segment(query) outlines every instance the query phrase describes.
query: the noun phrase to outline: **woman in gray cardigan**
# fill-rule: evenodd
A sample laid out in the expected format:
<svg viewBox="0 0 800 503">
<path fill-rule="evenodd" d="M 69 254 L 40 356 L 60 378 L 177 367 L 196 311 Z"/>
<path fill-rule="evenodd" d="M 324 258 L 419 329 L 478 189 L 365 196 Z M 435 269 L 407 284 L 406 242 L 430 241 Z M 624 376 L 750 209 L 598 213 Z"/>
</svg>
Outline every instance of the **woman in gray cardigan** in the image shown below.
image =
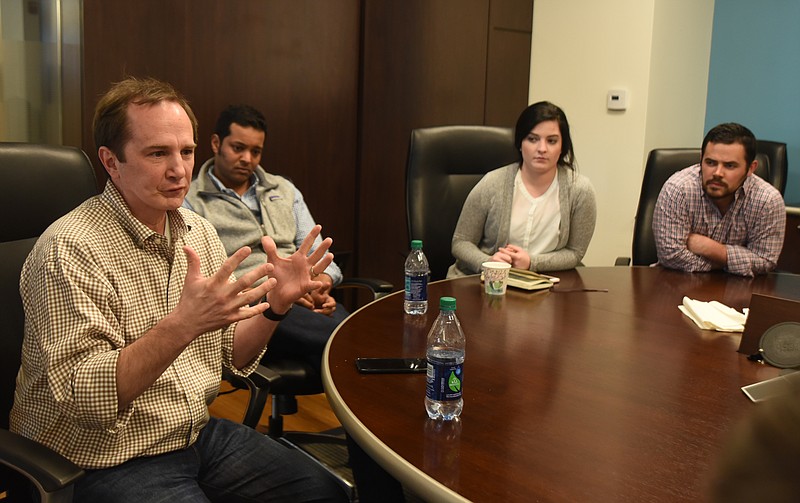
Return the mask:
<svg viewBox="0 0 800 503">
<path fill-rule="evenodd" d="M 550 271 L 570 269 L 580 265 L 594 231 L 596 216 L 595 192 L 589 180 L 575 171 L 573 146 L 564 110 L 549 102 L 538 102 L 525 109 L 518 119 L 515 130 L 515 145 L 520 152 L 519 162 L 488 172 L 475 186 L 465 201 L 452 241 L 452 253 L 456 260 L 448 272 L 448 278 L 479 273 L 483 262 L 491 260 L 509 263 L 516 268 L 538 271 Z"/>
</svg>

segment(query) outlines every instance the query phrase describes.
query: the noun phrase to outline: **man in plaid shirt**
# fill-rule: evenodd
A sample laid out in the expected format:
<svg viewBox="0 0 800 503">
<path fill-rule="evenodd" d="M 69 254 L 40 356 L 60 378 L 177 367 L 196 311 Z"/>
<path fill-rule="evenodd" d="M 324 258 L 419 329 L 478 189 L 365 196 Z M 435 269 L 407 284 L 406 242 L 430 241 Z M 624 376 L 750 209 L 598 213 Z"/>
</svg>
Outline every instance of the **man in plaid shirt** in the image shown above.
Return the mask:
<svg viewBox="0 0 800 503">
<path fill-rule="evenodd" d="M 742 276 L 752 276 L 769 272 L 775 268 L 783 245 L 786 218 L 784 201 L 779 191 L 753 173 L 757 167 L 756 154 L 756 139 L 749 129 L 737 123 L 725 123 L 712 128 L 703 140 L 701 163 L 686 168 L 672 175 L 664 185 L 659 195 L 654 212 L 653 227 L 659 264 L 669 268 L 693 272 L 721 269 Z"/>
<path fill-rule="evenodd" d="M 189 105 L 170 85 L 151 79 L 128 79 L 113 85 L 96 106 L 93 130 L 100 160 L 110 177 L 103 191 L 51 225 L 39 239 L 23 268 L 19 287 L 26 314 L 22 359 L 11 417 L 11 429 L 52 448 L 85 469 L 87 474 L 75 483 L 74 501 L 165 501 L 342 501 L 345 496 L 334 479 L 303 455 L 241 424 L 210 417 L 207 408 L 218 392 L 223 366 L 243 376 L 255 369 L 278 323 L 300 296 L 322 285 L 311 278 L 331 264 L 330 239 L 324 239 L 314 252 L 308 253 L 321 228 L 317 225 L 292 256 L 279 258 L 275 243 L 267 236 L 261 241 L 268 259 L 237 279 L 232 273 L 251 251 L 245 246 L 228 257 L 211 223 L 181 206 L 191 180 L 198 127 Z M 269 279 L 253 287 L 266 274 Z"/>
</svg>

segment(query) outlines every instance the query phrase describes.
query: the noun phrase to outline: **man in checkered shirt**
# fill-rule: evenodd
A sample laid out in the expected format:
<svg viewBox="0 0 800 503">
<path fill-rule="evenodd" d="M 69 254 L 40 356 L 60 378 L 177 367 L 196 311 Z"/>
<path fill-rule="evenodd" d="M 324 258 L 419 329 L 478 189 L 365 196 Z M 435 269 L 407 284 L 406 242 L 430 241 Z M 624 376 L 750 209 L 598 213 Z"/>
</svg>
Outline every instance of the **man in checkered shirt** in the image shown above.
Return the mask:
<svg viewBox="0 0 800 503">
<path fill-rule="evenodd" d="M 672 175 L 663 186 L 656 203 L 653 218 L 653 228 L 659 264 L 669 268 L 693 272 L 720 269 L 742 276 L 752 276 L 769 272 L 775 268 L 783 245 L 786 217 L 783 199 L 779 191 L 753 173 L 757 167 L 756 154 L 756 139 L 749 129 L 737 123 L 725 123 L 712 128 L 703 140 L 701 163 L 686 168 Z"/>
<path fill-rule="evenodd" d="M 306 257 L 321 228 L 316 226 L 294 255 L 280 259 L 274 242 L 266 236 L 262 244 L 269 260 L 237 279 L 232 272 L 251 252 L 246 246 L 228 257 L 211 224 L 181 206 L 191 181 L 198 126 L 189 105 L 170 85 L 151 79 L 128 79 L 113 85 L 96 106 L 93 128 L 99 157 L 110 178 L 103 191 L 51 225 L 37 243 L 23 267 L 20 286 L 26 317 L 22 359 L 11 417 L 11 429 L 52 448 L 85 469 L 87 474 L 75 484 L 75 501 L 342 501 L 345 496 L 333 479 L 302 454 L 237 423 L 209 417 L 207 406 L 218 392 L 223 366 L 242 376 L 252 372 L 264 352 L 275 327 L 297 299 L 322 283 L 311 278 L 332 262 L 329 238 Z M 251 286 L 267 274 L 270 278 L 257 286 Z"/>
</svg>

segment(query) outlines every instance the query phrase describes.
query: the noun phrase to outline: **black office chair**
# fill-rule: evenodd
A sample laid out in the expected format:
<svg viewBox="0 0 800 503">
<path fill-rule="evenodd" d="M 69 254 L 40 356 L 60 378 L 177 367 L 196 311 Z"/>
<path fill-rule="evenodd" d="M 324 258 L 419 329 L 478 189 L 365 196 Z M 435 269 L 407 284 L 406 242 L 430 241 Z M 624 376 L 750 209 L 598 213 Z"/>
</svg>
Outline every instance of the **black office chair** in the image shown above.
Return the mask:
<svg viewBox="0 0 800 503">
<path fill-rule="evenodd" d="M 290 447 L 302 450 L 336 478 L 351 500 L 356 499 L 356 491 L 347 462 L 346 438 L 342 429 L 325 432 L 284 432 L 284 416 L 298 413 L 297 396 L 320 394 L 324 392 L 320 372 L 304 358 L 286 356 L 272 357 L 268 351 L 263 361 L 249 377 L 237 376 L 223 369 L 223 378 L 235 388 L 248 390 L 249 396 L 242 423 L 253 428 L 257 428 L 269 395 L 273 396 L 268 424 L 267 435 Z M 331 292 L 339 301 L 343 291 L 354 290 L 369 291 L 371 301 L 392 292 L 395 288 L 391 283 L 375 278 L 347 277 Z M 193 179 L 198 175 L 199 170 L 194 170 Z"/>
<path fill-rule="evenodd" d="M 757 174 L 772 184 L 783 195 L 785 191 L 788 169 L 788 162 L 787 147 L 786 143 L 766 140 L 757 140 L 757 158 L 759 161 L 759 167 L 756 171 Z M 768 170 L 762 169 L 761 162 L 765 157 Z"/>
<path fill-rule="evenodd" d="M 347 463 L 348 454 L 345 434 L 342 428 L 320 432 L 283 431 L 284 416 L 298 413 L 297 396 L 320 394 L 324 392 L 321 375 L 306 359 L 283 356 L 272 360 L 268 355 L 250 376 L 243 378 L 228 372 L 223 373 L 224 378 L 236 388 L 248 390 L 250 395 L 242 423 L 256 429 L 263 411 L 269 394 L 273 397 L 267 432 L 269 436 L 292 448 L 300 449 L 335 477 L 353 502 L 357 499 L 353 476 Z M 393 291 L 394 287 L 391 283 L 372 278 L 346 278 L 335 289 L 364 289 L 370 292 L 373 299 L 377 299 Z"/>
<path fill-rule="evenodd" d="M 657 198 L 663 185 L 672 174 L 701 161 L 701 148 L 667 148 L 653 150 L 648 154 L 634 225 L 632 251 L 632 265 L 649 265 L 657 261 L 655 241 L 652 230 L 653 214 Z M 759 165 L 754 173 L 769 182 L 783 194 L 785 188 L 788 165 L 786 150 L 786 144 L 758 139 L 756 159 Z M 618 257 L 615 265 L 629 265 L 631 261 L 630 257 Z"/>
<path fill-rule="evenodd" d="M 268 396 L 273 395 L 271 411 L 268 427 L 268 433 L 272 438 L 287 440 L 283 428 L 283 416 L 298 413 L 297 396 L 318 394 L 323 392 L 321 377 L 318 371 L 304 359 L 285 357 L 271 359 L 268 354 L 263 364 L 248 378 L 243 378 L 226 371 L 223 372 L 223 378 L 236 388 L 248 390 L 250 395 L 242 423 L 256 429 L 263 412 Z M 343 291 L 357 289 L 370 292 L 372 301 L 392 292 L 394 288 L 393 284 L 379 279 L 372 278 L 350 277 L 345 279 L 334 289 L 333 296 L 340 297 Z M 197 169 L 191 174 L 194 180 L 201 170 Z"/>
<path fill-rule="evenodd" d="M 283 416 L 298 413 L 296 396 L 324 393 L 320 373 L 305 359 L 282 356 L 278 358 L 270 358 L 269 351 L 251 380 L 244 379 L 225 373 L 226 379 L 237 388 L 247 388 L 250 392 L 250 397 L 243 421 L 245 425 L 255 428 L 260 420 L 268 395 L 272 395 L 272 404 L 267 433 L 274 438 L 284 438 Z M 369 291 L 373 301 L 395 290 L 393 284 L 378 279 L 355 277 L 344 279 L 334 290 L 357 288 Z"/>
<path fill-rule="evenodd" d="M 81 150 L 69 147 L 14 143 L 0 143 L 0 177 L 6 190 L 0 201 L 0 214 L 4 220 L 0 233 L 0 327 L 0 380 L 0 463 L 0 486 L 0 494 L 4 489 L 10 496 L 26 501 L 31 483 L 40 492 L 42 502 L 72 501 L 72 483 L 83 474 L 83 470 L 44 446 L 8 431 L 10 410 L 12 405 L 17 373 L 20 366 L 24 321 L 24 314 L 19 293 L 19 276 L 24 261 L 41 233 L 55 220 L 97 193 L 97 183 L 91 163 Z M 226 373 L 225 377 L 236 385 L 251 389 L 251 399 L 244 422 L 253 427 L 258 423 L 268 392 L 277 395 L 276 419 L 270 429 L 274 437 L 282 434 L 282 413 L 297 412 L 295 394 L 319 394 L 322 390 L 320 375 L 305 362 L 287 360 L 260 367 L 252 376 L 243 379 Z M 385 282 L 367 278 L 354 278 L 344 282 L 346 287 L 371 288 L 376 296 L 391 292 L 394 286 Z"/>
<path fill-rule="evenodd" d="M 19 291 L 19 279 L 22 265 L 39 236 L 51 223 L 98 192 L 95 173 L 87 156 L 80 149 L 69 147 L 16 143 L 0 143 L 0 179 L 4 194 L 0 198 L 0 218 L 4 219 L 0 232 L 0 336 L 0 465 L 0 494 L 5 489 L 8 498 L 14 501 L 24 501 L 29 498 L 31 485 L 37 490 L 43 502 L 72 501 L 72 483 L 83 475 L 83 470 L 47 447 L 8 431 L 10 410 L 12 405 L 17 373 L 21 363 L 21 347 L 23 338 L 24 314 Z"/>
<path fill-rule="evenodd" d="M 421 239 L 431 272 L 430 280 L 445 279 L 448 269 L 454 262 L 451 251 L 452 237 L 466 197 L 478 181 L 489 171 L 516 161 L 520 155 L 513 145 L 513 129 L 484 126 L 444 126 L 416 129 L 411 132 L 407 163 L 406 186 L 406 198 L 408 231 L 411 239 Z"/>
<path fill-rule="evenodd" d="M 269 417 L 267 434 L 288 447 L 301 450 L 336 479 L 351 501 L 357 501 L 357 492 L 353 475 L 348 463 L 347 440 L 343 428 L 317 432 L 284 431 L 284 416 L 298 413 L 297 396 L 320 394 L 324 392 L 320 373 L 306 360 L 301 358 L 283 357 L 272 359 L 267 357 L 249 377 L 240 377 L 223 370 L 223 378 L 236 388 L 249 390 L 249 397 L 242 423 L 253 428 L 257 427 L 266 404 L 268 396 L 272 396 L 271 413 Z M 393 285 L 382 281 L 366 278 L 352 278 L 336 288 L 365 288 L 371 291 L 375 299 L 393 291 Z"/>
</svg>

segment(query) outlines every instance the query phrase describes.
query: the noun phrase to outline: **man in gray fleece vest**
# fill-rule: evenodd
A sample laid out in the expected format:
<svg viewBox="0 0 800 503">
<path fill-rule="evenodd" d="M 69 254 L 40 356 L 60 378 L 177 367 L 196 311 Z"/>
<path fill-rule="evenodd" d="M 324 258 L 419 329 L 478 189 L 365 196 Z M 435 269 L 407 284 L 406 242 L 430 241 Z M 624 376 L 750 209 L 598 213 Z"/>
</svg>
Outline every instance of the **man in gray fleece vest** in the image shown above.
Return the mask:
<svg viewBox="0 0 800 503">
<path fill-rule="evenodd" d="M 240 264 L 236 272 L 238 277 L 267 260 L 261 245 L 261 237 L 266 235 L 274 239 L 280 256 L 287 256 L 294 252 L 315 224 L 301 193 L 288 179 L 267 172 L 259 165 L 266 135 L 266 122 L 264 116 L 254 108 L 246 105 L 228 106 L 219 116 L 211 140 L 211 145 L 214 156 L 203 164 L 184 201 L 184 206 L 198 213 L 213 224 L 228 254 L 246 245 L 252 249 L 252 254 Z M 319 371 L 323 351 L 328 339 L 335 328 L 349 313 L 330 296 L 330 289 L 342 281 L 341 269 L 334 263 L 323 271 L 314 271 L 315 279 L 322 282 L 324 286 L 302 297 L 280 322 L 270 342 L 265 360 L 279 359 L 285 355 L 302 356 Z M 322 241 L 318 238 L 314 248 Z"/>
</svg>

